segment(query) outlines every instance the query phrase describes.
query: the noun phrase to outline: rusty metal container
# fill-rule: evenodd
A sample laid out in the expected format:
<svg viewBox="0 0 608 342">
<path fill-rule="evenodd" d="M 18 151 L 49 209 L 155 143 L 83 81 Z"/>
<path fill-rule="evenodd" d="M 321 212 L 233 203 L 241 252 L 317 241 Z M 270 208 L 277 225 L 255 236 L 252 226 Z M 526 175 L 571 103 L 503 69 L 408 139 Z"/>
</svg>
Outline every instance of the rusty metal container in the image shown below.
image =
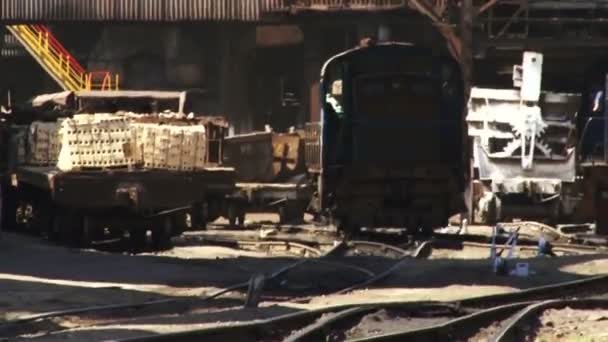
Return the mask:
<svg viewBox="0 0 608 342">
<path fill-rule="evenodd" d="M 278 182 L 285 181 L 298 174 L 305 172 L 303 159 L 303 141 L 298 133 L 288 133 L 282 134 L 270 132 L 255 132 L 253 133 L 233 136 L 225 139 L 224 162 L 226 166 L 234 167 L 237 171 L 237 181 L 242 182 Z"/>
</svg>

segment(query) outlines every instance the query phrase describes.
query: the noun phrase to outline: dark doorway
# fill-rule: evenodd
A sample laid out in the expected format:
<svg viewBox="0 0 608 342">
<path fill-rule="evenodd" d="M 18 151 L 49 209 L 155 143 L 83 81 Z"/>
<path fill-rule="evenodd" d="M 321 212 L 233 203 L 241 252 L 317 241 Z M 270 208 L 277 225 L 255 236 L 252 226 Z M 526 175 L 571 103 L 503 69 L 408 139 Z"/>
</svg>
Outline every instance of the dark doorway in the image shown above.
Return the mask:
<svg viewBox="0 0 608 342">
<path fill-rule="evenodd" d="M 302 68 L 304 61 L 302 47 L 286 47 L 260 48 L 256 49 L 255 55 L 252 63 L 251 76 L 252 103 L 254 115 L 254 130 L 262 130 L 267 123 L 277 132 L 283 132 L 293 126 L 300 127 L 304 125 L 305 118 L 303 102 L 307 100 L 305 89 L 304 68 Z"/>
</svg>

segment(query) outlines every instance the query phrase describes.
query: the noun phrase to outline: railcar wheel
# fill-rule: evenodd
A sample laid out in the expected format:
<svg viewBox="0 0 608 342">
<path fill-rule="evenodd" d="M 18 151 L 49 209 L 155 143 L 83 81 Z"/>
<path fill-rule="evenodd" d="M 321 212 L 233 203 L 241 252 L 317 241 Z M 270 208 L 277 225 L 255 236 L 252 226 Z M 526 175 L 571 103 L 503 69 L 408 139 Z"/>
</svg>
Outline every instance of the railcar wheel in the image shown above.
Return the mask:
<svg viewBox="0 0 608 342">
<path fill-rule="evenodd" d="M 173 221 L 171 216 L 165 216 L 162 220 L 159 225 L 152 230 L 152 243 L 154 248 L 158 250 L 167 249 L 171 247 L 171 239 L 173 232 Z"/>
<path fill-rule="evenodd" d="M 1 186 L 0 189 L 1 194 L 0 195 L 1 203 L 0 216 L 0 230 L 10 231 L 15 230 L 17 223 L 17 204 L 15 196 L 15 192 L 8 186 Z"/>
<path fill-rule="evenodd" d="M 304 214 L 304 210 L 299 203 L 287 203 L 280 207 L 279 208 L 279 215 L 281 224 L 294 223 L 299 223 L 303 222 Z"/>
<path fill-rule="evenodd" d="M 61 217 L 58 210 L 53 211 L 55 212 L 50 213 L 48 220 L 48 224 L 44 230 L 46 237 L 49 241 L 56 242 L 61 242 Z"/>
<path fill-rule="evenodd" d="M 178 236 L 185 232 L 186 231 L 192 229 L 192 216 L 187 214 L 188 213 L 177 213 L 172 216 L 172 220 L 174 221 L 174 228 L 172 234 L 174 236 Z"/>
<path fill-rule="evenodd" d="M 205 219 L 207 223 L 212 222 L 214 222 L 221 216 L 222 212 L 222 202 L 219 198 L 213 197 L 206 201 L 206 210 Z"/>
<path fill-rule="evenodd" d="M 54 211 L 51 203 L 45 203 L 41 201 L 35 204 L 36 205 L 32 219 L 32 227 L 33 231 L 39 232 L 45 238 L 52 241 L 57 239 L 58 234 L 54 234 L 53 221 L 54 223 Z"/>
<path fill-rule="evenodd" d="M 304 221 L 305 214 L 306 210 L 306 205 L 301 203 L 297 203 L 294 207 L 293 212 L 293 219 L 295 223 L 303 223 Z"/>
<path fill-rule="evenodd" d="M 61 232 L 62 239 L 67 242 L 69 246 L 76 248 L 86 248 L 91 246 L 93 241 L 94 219 L 88 215 L 84 215 L 73 212 L 64 214 L 62 221 Z"/>
<path fill-rule="evenodd" d="M 343 235 L 346 240 L 349 240 L 354 238 L 360 234 L 360 229 L 361 229 L 358 225 L 354 224 L 347 218 L 341 218 L 336 220 L 336 226 L 339 233 Z"/>
<path fill-rule="evenodd" d="M 142 227 L 136 227 L 129 230 L 129 246 L 132 251 L 136 252 L 144 249 L 147 245 L 147 230 Z"/>
<path fill-rule="evenodd" d="M 93 238 L 94 232 L 94 220 L 91 216 L 85 215 L 79 216 L 77 222 L 80 222 L 80 227 L 77 227 L 76 232 L 76 238 L 77 238 L 76 242 L 78 247 L 82 248 L 86 248 L 91 246 Z"/>
<path fill-rule="evenodd" d="M 237 218 L 236 213 L 234 213 L 234 208 L 233 210 L 231 206 L 228 211 L 228 217 L 229 225 L 232 227 L 236 226 Z"/>
<path fill-rule="evenodd" d="M 73 211 L 67 210 L 63 211 L 60 211 L 56 213 L 53 225 L 58 228 L 58 234 L 62 242 L 71 247 L 78 248 L 87 247 L 90 243 L 90 221 L 84 219 L 84 216 L 78 214 Z"/>
<path fill-rule="evenodd" d="M 433 235 L 434 231 L 430 226 L 423 225 L 418 229 L 418 233 L 419 237 L 424 238 L 429 238 Z"/>
<path fill-rule="evenodd" d="M 240 208 L 238 216 L 238 223 L 239 227 L 244 227 L 245 225 L 245 221 L 246 213 L 244 209 L 242 208 Z"/>
<path fill-rule="evenodd" d="M 236 201 L 234 201 L 229 204 L 228 211 L 228 217 L 229 225 L 232 227 L 236 227 L 238 223 L 243 222 L 239 219 L 241 218 L 240 207 Z"/>
<path fill-rule="evenodd" d="M 192 203 L 192 208 L 190 211 L 190 229 L 193 230 L 206 229 L 206 218 L 205 207 L 202 202 Z"/>
<path fill-rule="evenodd" d="M 288 210 L 287 205 L 281 205 L 278 210 L 279 218 L 279 222 L 280 224 L 284 224 L 288 223 L 290 219 Z"/>
<path fill-rule="evenodd" d="M 68 213 L 62 210 L 55 213 L 53 220 L 53 229 L 56 233 L 59 241 L 65 244 L 71 244 L 72 234 L 72 226 L 71 226 Z"/>
</svg>

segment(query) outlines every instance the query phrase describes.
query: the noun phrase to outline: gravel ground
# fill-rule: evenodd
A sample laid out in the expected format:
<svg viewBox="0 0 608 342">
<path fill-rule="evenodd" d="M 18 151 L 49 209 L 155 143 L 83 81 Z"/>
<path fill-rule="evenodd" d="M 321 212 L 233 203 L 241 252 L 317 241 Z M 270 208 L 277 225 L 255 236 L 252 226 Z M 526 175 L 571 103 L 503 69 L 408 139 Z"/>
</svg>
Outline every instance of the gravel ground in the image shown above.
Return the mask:
<svg viewBox="0 0 608 342">
<path fill-rule="evenodd" d="M 308 263 L 289 272 L 280 289 L 273 285 L 264 295 L 282 296 L 285 300 L 269 299 L 258 309 L 242 309 L 243 293 L 232 293 L 204 304 L 172 304 L 143 310 L 64 318 L 29 326 L 15 335 L 23 334 L 22 339 L 64 340 L 85 341 L 121 338 L 171 331 L 177 331 L 281 315 L 299 310 L 354 303 L 429 300 L 450 300 L 510 291 L 608 273 L 608 255 L 591 255 L 541 259 L 526 259 L 534 273 L 526 278 L 494 276 L 486 255 L 474 248 L 468 254 L 466 249 L 451 254 L 444 251 L 428 260 L 408 260 L 388 278 L 368 288 L 341 295 L 328 294 L 364 280 L 366 275 L 351 270 L 342 272 L 339 266 L 320 263 Z M 136 255 L 102 252 L 94 250 L 74 250 L 50 244 L 35 237 L 4 232 L 0 248 L 0 322 L 48 311 L 96 305 L 138 303 L 153 299 L 176 298 L 190 298 L 207 294 L 247 280 L 255 273 L 270 273 L 294 262 L 293 258 L 270 256 L 263 253 L 247 252 L 216 246 L 177 247 L 169 251 Z M 396 260 L 374 257 L 347 257 L 336 261 L 361 267 L 377 273 L 391 266 Z M 358 329 L 352 331 L 353 337 L 360 331 L 391 330 L 387 327 L 374 328 L 374 317 L 365 317 Z M 295 303 L 288 299 L 313 294 L 314 298 L 307 303 Z M 408 325 L 408 318 L 398 318 L 401 327 Z M 602 320 L 593 323 L 603 324 Z"/>
</svg>

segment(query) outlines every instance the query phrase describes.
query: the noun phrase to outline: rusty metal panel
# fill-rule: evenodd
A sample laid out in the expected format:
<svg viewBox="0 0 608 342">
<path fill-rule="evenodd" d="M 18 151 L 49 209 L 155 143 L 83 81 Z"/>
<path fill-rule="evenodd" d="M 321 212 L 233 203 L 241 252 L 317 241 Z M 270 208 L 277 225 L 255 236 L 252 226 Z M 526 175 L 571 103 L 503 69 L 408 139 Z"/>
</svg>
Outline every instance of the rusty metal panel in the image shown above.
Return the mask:
<svg viewBox="0 0 608 342">
<path fill-rule="evenodd" d="M 224 164 L 233 167 L 237 170 L 237 181 L 242 182 L 267 182 L 272 181 L 274 177 L 272 165 L 273 161 L 272 150 L 272 133 L 268 132 L 258 132 L 256 133 L 235 136 L 226 138 L 225 143 Z"/>
<path fill-rule="evenodd" d="M 242 182 L 280 182 L 305 172 L 304 167 L 303 141 L 297 133 L 287 133 L 281 134 L 269 132 L 256 132 L 254 133 L 233 136 L 225 139 L 224 164 L 237 169 L 237 181 Z"/>
</svg>

